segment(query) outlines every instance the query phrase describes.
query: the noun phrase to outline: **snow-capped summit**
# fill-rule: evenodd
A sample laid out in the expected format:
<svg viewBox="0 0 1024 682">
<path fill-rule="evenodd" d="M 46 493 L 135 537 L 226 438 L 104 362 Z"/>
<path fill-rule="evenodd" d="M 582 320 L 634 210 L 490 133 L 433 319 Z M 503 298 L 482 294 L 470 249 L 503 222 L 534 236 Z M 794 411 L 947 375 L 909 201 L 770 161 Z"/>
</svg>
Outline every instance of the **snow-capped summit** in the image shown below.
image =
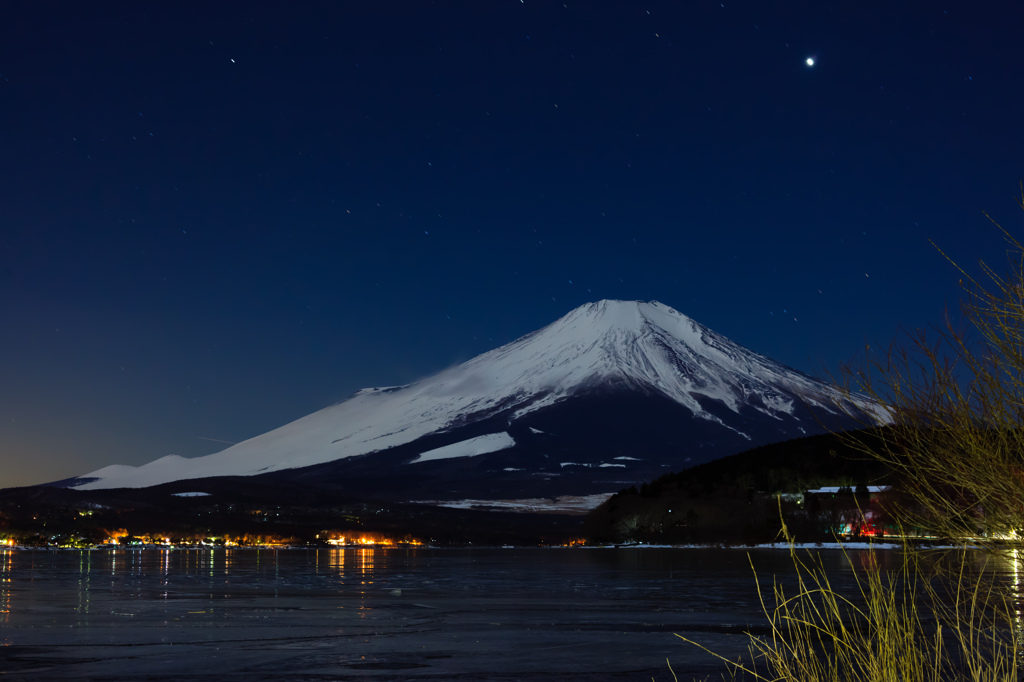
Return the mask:
<svg viewBox="0 0 1024 682">
<path fill-rule="evenodd" d="M 612 486 L 760 445 L 822 430 L 820 420 L 843 421 L 830 387 L 738 345 L 666 305 L 656 302 L 603 300 L 581 306 L 546 327 L 433 376 L 407 386 L 363 389 L 347 400 L 222 451 L 200 458 L 165 457 L 140 467 L 111 466 L 75 480 L 79 489 L 149 486 L 175 480 L 225 476 L 277 475 L 347 486 L 357 481 L 382 493 L 398 487 L 415 495 L 435 497 L 488 486 L 494 495 L 506 494 L 511 487 L 526 492 L 539 486 L 565 494 L 618 488 Z"/>
<path fill-rule="evenodd" d="M 792 413 L 794 396 L 824 404 L 821 398 L 829 392 L 820 383 L 744 348 L 660 302 L 604 300 L 581 306 L 545 328 L 469 361 L 455 370 L 461 377 L 467 370 L 477 377 L 493 377 L 493 386 L 507 396 L 520 391 L 544 396 L 526 406 L 520 413 L 551 404 L 579 390 L 597 385 L 614 385 L 661 394 L 690 409 L 698 418 L 716 419 L 702 407 L 697 396 L 719 400 L 736 413 L 745 404 L 772 416 Z"/>
</svg>

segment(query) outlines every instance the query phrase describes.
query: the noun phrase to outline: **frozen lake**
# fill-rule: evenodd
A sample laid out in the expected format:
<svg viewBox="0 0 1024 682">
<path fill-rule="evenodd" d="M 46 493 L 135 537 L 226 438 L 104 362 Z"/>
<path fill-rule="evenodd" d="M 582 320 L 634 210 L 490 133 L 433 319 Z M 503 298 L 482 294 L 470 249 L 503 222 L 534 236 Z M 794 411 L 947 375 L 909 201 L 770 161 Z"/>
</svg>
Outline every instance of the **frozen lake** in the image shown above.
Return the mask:
<svg viewBox="0 0 1024 682">
<path fill-rule="evenodd" d="M 5 680 L 480 680 L 672 680 L 664 659 L 669 658 L 680 680 L 718 676 L 725 669 L 709 655 L 672 636 L 677 632 L 734 658 L 746 650 L 745 630 L 761 631 L 763 625 L 746 551 L 733 549 L 418 549 L 60 551 L 0 551 L 0 677 Z M 750 551 L 762 581 L 793 572 L 786 550 L 761 549 Z M 850 576 L 849 564 L 840 551 L 824 551 L 824 563 L 838 580 Z"/>
</svg>

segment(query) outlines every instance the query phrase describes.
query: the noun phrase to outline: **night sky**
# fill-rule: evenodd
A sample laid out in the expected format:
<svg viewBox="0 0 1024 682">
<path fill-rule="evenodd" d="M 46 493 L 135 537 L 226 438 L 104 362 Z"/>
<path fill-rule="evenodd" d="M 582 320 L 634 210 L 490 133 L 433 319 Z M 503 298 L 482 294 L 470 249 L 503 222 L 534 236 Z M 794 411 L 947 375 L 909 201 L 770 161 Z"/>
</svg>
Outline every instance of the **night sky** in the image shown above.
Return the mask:
<svg viewBox="0 0 1024 682">
<path fill-rule="evenodd" d="M 660 300 L 748 347 L 801 370 L 819 374 L 908 328 L 935 323 L 956 299 L 958 274 L 929 243 L 930 238 L 956 259 L 1003 262 L 1003 243 L 985 214 L 1018 231 L 1024 162 L 1024 9 L 1012 2 L 551 2 L 536 0 L 452 2 L 7 2 L 0 9 L 0 486 L 41 483 L 119 463 L 140 464 L 168 454 L 203 456 L 343 399 L 359 387 L 407 384 L 550 323 L 579 304 L 604 298 Z"/>
</svg>

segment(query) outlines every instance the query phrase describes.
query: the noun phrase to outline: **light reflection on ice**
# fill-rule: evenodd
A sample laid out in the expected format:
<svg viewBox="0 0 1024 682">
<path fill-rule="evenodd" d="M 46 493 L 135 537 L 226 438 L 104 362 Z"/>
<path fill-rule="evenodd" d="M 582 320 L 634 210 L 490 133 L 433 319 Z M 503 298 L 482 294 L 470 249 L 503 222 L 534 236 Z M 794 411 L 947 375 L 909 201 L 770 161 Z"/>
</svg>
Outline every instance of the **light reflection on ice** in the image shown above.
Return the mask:
<svg viewBox="0 0 1024 682">
<path fill-rule="evenodd" d="M 368 577 L 372 577 L 374 564 L 374 554 L 375 550 L 371 548 L 361 548 L 356 550 L 361 574 L 364 579 L 363 585 L 368 584 L 364 581 Z"/>
<path fill-rule="evenodd" d="M 329 568 L 343 578 L 345 572 L 346 556 L 347 552 L 343 549 L 335 549 L 331 550 L 328 550 L 329 562 Z"/>
<path fill-rule="evenodd" d="M 90 599 L 91 591 L 90 587 L 92 572 L 92 552 L 88 551 L 79 551 L 79 575 L 78 579 L 79 593 L 77 608 L 78 613 L 88 614 L 90 609 Z"/>
<path fill-rule="evenodd" d="M 1024 635 L 1024 605 L 1022 601 L 1024 597 L 1024 566 L 1024 550 L 1014 549 L 1006 552 L 1004 556 L 1007 567 L 1008 578 L 1010 583 L 1010 598 L 1014 612 L 1015 627 L 1018 632 L 1018 636 Z"/>
<path fill-rule="evenodd" d="M 10 618 L 11 604 L 11 580 L 12 558 L 13 551 L 8 549 L 0 551 L 0 623 L 7 624 Z"/>
</svg>

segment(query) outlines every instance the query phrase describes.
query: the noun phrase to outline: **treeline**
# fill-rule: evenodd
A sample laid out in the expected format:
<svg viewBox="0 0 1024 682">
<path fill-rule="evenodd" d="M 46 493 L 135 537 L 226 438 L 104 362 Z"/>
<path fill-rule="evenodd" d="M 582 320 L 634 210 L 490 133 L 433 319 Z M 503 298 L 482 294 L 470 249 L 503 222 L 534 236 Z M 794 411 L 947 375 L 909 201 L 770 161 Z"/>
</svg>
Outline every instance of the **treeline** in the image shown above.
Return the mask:
<svg viewBox="0 0 1024 682">
<path fill-rule="evenodd" d="M 777 540 L 783 520 L 799 541 L 814 542 L 831 540 L 842 530 L 851 508 L 867 509 L 871 503 L 868 487 L 894 483 L 886 467 L 851 444 L 849 436 L 828 434 L 776 443 L 660 477 L 654 481 L 620 491 L 588 516 L 583 529 L 589 542 L 639 542 L 673 544 L 752 544 Z M 844 486 L 843 492 L 834 496 L 810 496 L 805 503 L 803 492 L 827 486 Z M 857 432 L 856 437 L 863 447 L 878 438 L 876 429 Z M 879 523 L 886 522 L 877 508 L 874 516 Z M 860 530 L 855 523 L 852 532 Z"/>
</svg>

